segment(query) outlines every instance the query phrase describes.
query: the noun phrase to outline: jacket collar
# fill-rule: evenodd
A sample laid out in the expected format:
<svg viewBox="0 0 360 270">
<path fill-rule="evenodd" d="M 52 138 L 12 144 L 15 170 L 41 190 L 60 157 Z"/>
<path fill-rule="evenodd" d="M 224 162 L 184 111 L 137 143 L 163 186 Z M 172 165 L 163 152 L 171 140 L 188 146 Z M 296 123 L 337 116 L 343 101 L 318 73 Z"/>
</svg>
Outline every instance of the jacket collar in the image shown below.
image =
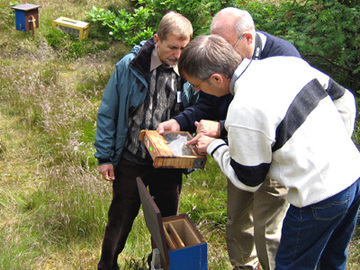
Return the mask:
<svg viewBox="0 0 360 270">
<path fill-rule="evenodd" d="M 133 51 L 136 55 L 134 59 L 132 61 L 130 65 L 134 68 L 146 79 L 148 74 L 154 69 L 155 69 L 161 65 L 162 65 L 162 63 L 158 55 L 154 38 L 151 38 L 145 42 L 137 53 L 133 50 Z M 179 74 L 177 66 L 173 67 L 174 71 L 179 75 Z"/>
<path fill-rule="evenodd" d="M 151 56 L 153 51 L 155 47 L 155 43 L 154 38 L 150 38 L 141 48 L 131 63 L 130 66 L 137 70 L 144 78 L 147 78 L 150 71 Z"/>
<path fill-rule="evenodd" d="M 240 78 L 249 66 L 251 64 L 252 60 L 252 59 L 245 58 L 243 60 L 235 71 L 231 79 L 230 85 L 229 88 L 230 93 L 233 95 L 235 94 L 234 90 L 236 81 Z"/>
</svg>

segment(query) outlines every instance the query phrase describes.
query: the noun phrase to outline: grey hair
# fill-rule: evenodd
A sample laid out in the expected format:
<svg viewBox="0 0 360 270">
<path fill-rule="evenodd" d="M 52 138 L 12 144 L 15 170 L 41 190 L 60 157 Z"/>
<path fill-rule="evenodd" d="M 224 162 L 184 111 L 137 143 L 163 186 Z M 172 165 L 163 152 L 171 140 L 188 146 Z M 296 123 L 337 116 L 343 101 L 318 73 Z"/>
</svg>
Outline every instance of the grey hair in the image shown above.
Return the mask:
<svg viewBox="0 0 360 270">
<path fill-rule="evenodd" d="M 224 26 L 224 24 L 223 23 L 219 21 L 219 17 L 224 16 L 222 17 L 230 18 L 228 19 L 233 20 L 232 27 L 236 34 L 239 36 L 245 32 L 248 31 L 255 31 L 255 25 L 252 17 L 249 12 L 245 10 L 241 10 L 237 8 L 232 7 L 228 7 L 219 11 L 214 17 L 211 24 L 211 28 L 210 29 L 211 33 L 215 32 L 220 35 L 226 31 L 228 31 L 228 26 Z"/>
<path fill-rule="evenodd" d="M 182 40 L 191 39 L 193 35 L 193 28 L 191 22 L 185 17 L 179 13 L 178 13 L 174 11 L 171 11 L 164 15 L 160 22 L 157 30 L 157 34 L 160 40 L 166 40 L 170 34 L 173 34 L 177 36 Z"/>
<path fill-rule="evenodd" d="M 241 62 L 242 58 L 225 39 L 217 35 L 205 35 L 203 36 L 199 36 L 192 40 L 183 50 L 178 63 L 178 67 L 180 74 L 183 78 L 185 73 L 196 79 L 202 80 L 206 80 L 214 73 L 223 73 L 227 78 L 231 78 L 236 69 Z"/>
</svg>

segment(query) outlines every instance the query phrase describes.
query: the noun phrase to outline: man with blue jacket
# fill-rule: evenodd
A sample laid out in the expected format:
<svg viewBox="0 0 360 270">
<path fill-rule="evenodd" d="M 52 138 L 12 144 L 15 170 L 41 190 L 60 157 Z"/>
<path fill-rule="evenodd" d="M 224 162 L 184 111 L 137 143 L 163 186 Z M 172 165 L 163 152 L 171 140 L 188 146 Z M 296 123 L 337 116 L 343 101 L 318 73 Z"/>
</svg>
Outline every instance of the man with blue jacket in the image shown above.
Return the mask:
<svg viewBox="0 0 360 270">
<path fill-rule="evenodd" d="M 108 214 L 108 221 L 103 242 L 101 258 L 97 269 L 119 269 L 117 262 L 118 256 L 123 249 L 134 220 L 138 213 L 140 206 L 140 200 L 136 181 L 136 177 L 141 177 L 145 185 L 149 187 L 150 192 L 164 217 L 177 214 L 182 182 L 182 171 L 178 169 L 154 169 L 151 157 L 144 146 L 139 140 L 140 131 L 144 129 L 152 130 L 156 129 L 159 123 L 175 116 L 183 110 L 195 97 L 191 88 L 180 77 L 177 72 L 176 66 L 182 50 L 189 42 L 193 34 L 193 29 L 189 20 L 175 12 L 170 12 L 162 18 L 155 36 L 133 48 L 132 52 L 119 61 L 105 89 L 100 108 L 98 112 L 95 145 L 96 151 L 95 156 L 98 160 L 99 166 L 98 168 L 105 180 L 111 181 L 113 186 L 113 197 Z"/>
</svg>

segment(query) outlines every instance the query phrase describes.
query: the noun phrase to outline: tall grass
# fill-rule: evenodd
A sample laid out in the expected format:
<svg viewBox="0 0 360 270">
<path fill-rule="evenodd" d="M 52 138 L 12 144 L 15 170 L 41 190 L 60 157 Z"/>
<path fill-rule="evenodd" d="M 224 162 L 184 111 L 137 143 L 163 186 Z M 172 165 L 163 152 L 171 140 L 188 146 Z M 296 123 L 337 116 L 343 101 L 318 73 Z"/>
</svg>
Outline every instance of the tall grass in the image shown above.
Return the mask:
<svg viewBox="0 0 360 270">
<path fill-rule="evenodd" d="M 111 197 L 111 185 L 103 180 L 97 171 L 93 146 L 97 112 L 103 91 L 115 64 L 130 49 L 117 42 L 93 38 L 97 33 L 90 28 L 90 39 L 80 42 L 52 27 L 52 20 L 62 16 L 86 20 L 86 13 L 95 4 L 90 1 L 40 1 L 40 26 L 34 40 L 30 32 L 16 32 L 13 11 L 8 3 L 0 3 L 1 26 L 0 45 L 0 240 L 0 269 L 95 269 L 98 261 Z M 209 170 L 194 173 L 184 181 L 181 210 L 194 218 L 209 245 L 209 269 L 228 268 L 224 240 L 225 198 L 225 180 L 218 171 L 220 179 L 213 176 L 214 163 Z M 123 269 L 146 269 L 146 257 L 151 252 L 150 236 L 141 213 L 136 220 L 125 249 L 118 260 Z M 96 1 L 98 6 L 121 5 L 116 1 Z"/>
<path fill-rule="evenodd" d="M 95 269 L 98 258 L 111 192 L 110 186 L 101 179 L 96 171 L 93 146 L 96 113 L 104 85 L 108 79 L 115 60 L 124 54 L 120 44 L 112 44 L 121 49 L 98 50 L 98 43 L 85 42 L 81 43 L 51 27 L 51 20 L 64 15 L 80 19 L 91 6 L 53 1 L 41 1 L 40 26 L 34 41 L 31 34 L 15 31 L 14 17 L 8 4 L 1 2 L 1 27 L 3 31 L 0 38 L 1 56 L 0 79 L 1 85 L 0 94 L 0 161 L 0 226 L 1 232 L 0 269 Z M 53 42 L 55 36 L 61 36 L 53 46 L 49 46 L 49 40 Z"/>
<path fill-rule="evenodd" d="M 15 31 L 14 15 L 7 1 L 0 2 L 0 103 L 0 269 L 36 270 L 41 269 L 95 269 L 98 261 L 111 197 L 111 185 L 103 180 L 97 171 L 93 147 L 96 125 L 96 113 L 99 106 L 103 90 L 118 59 L 130 50 L 120 43 L 100 37 L 99 33 L 90 24 L 90 39 L 80 42 L 52 27 L 52 20 L 62 16 L 83 20 L 87 19 L 87 12 L 94 6 L 118 8 L 128 5 L 118 1 L 92 0 L 66 1 L 42 0 L 37 2 L 40 6 L 40 26 L 34 40 L 30 32 Z M 226 204 L 226 180 L 210 157 L 205 169 L 196 171 L 184 179 L 180 213 L 187 213 L 196 224 L 208 244 L 208 257 L 209 269 L 231 269 L 228 261 L 225 242 Z M 135 222 L 126 246 L 118 261 L 122 269 L 146 269 L 146 258 L 150 251 L 150 237 L 141 211 Z M 351 247 L 350 265 L 354 268 L 359 263 L 358 238 L 355 238 Z"/>
</svg>

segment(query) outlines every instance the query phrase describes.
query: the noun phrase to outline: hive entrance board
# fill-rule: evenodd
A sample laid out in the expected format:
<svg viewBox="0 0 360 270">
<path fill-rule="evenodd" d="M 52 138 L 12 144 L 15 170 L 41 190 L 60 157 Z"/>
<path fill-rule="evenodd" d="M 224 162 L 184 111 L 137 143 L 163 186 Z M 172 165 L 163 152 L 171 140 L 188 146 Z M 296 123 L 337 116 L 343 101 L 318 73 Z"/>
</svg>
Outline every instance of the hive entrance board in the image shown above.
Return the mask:
<svg viewBox="0 0 360 270">
<path fill-rule="evenodd" d="M 162 136 L 155 130 L 142 130 L 140 134 L 140 141 L 142 141 L 149 152 L 154 162 L 154 167 L 177 168 L 187 169 L 196 168 L 204 168 L 206 161 L 206 156 L 199 154 L 195 145 L 186 145 L 186 142 L 193 138 L 192 137 L 189 132 L 184 131 L 172 132 L 165 132 Z"/>
</svg>

